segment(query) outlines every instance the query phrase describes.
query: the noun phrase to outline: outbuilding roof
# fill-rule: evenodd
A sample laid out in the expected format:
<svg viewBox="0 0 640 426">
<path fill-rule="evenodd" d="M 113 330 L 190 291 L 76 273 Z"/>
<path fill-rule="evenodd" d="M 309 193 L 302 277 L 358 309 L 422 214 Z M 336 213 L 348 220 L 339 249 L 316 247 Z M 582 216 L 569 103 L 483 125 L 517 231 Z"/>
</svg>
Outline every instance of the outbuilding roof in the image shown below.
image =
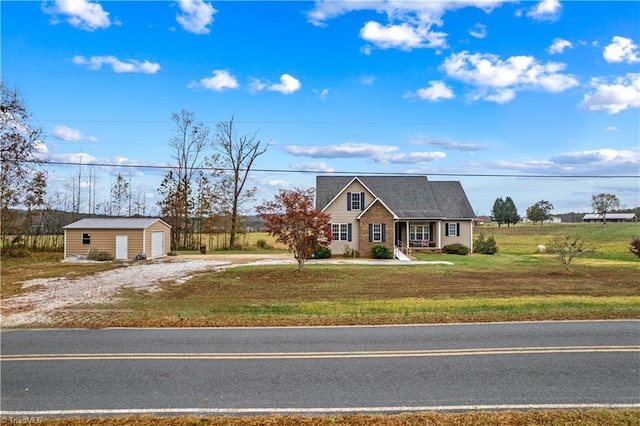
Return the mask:
<svg viewBox="0 0 640 426">
<path fill-rule="evenodd" d="M 62 227 L 65 229 L 145 229 L 158 222 L 163 222 L 167 227 L 171 227 L 159 218 L 85 218 Z"/>
<path fill-rule="evenodd" d="M 619 219 L 617 220 L 623 219 L 627 219 L 631 220 L 637 217 L 634 213 L 607 213 L 606 215 L 606 219 Z M 590 219 L 596 219 L 600 220 L 603 219 L 603 215 L 599 214 L 592 213 L 588 213 L 583 216 L 583 220 Z"/>
<path fill-rule="evenodd" d="M 359 181 L 400 218 L 405 219 L 432 218 L 451 218 L 470 219 L 475 218 L 475 214 L 459 181 L 430 181 L 424 176 L 386 176 L 317 176 L 316 183 L 316 207 L 322 210 L 355 179 Z"/>
</svg>

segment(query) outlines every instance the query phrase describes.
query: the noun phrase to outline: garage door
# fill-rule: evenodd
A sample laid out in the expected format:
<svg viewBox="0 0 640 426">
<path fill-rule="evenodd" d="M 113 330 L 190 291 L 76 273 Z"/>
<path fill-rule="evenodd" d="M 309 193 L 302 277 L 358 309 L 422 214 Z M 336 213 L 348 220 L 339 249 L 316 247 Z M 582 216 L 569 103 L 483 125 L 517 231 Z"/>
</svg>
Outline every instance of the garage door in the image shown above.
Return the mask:
<svg viewBox="0 0 640 426">
<path fill-rule="evenodd" d="M 164 231 L 155 231 L 151 233 L 151 257 L 156 257 L 164 255 Z"/>
</svg>

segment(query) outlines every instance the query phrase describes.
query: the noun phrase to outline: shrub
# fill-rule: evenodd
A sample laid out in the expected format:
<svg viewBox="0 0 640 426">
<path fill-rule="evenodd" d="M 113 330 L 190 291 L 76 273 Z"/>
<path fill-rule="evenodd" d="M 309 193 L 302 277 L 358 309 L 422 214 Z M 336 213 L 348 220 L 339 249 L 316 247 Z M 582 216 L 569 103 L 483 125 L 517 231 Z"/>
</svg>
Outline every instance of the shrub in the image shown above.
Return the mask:
<svg viewBox="0 0 640 426">
<path fill-rule="evenodd" d="M 330 258 L 332 253 L 331 252 L 330 248 L 326 246 L 319 246 L 314 253 L 316 259 L 323 259 Z"/>
<path fill-rule="evenodd" d="M 570 270 L 570 265 L 573 259 L 577 257 L 585 256 L 594 252 L 596 248 L 581 238 L 576 236 L 558 235 L 547 245 L 555 255 L 558 261 L 565 266 L 566 270 Z"/>
<path fill-rule="evenodd" d="M 443 247 L 443 251 L 448 254 L 465 255 L 469 254 L 469 248 L 462 244 L 456 243 L 457 244 L 453 244 L 447 245 Z"/>
<path fill-rule="evenodd" d="M 630 243 L 630 252 L 640 258 L 640 238 L 636 237 L 635 236 Z"/>
<path fill-rule="evenodd" d="M 493 236 L 489 236 L 489 237 L 485 239 L 484 234 L 480 233 L 474 242 L 473 251 L 477 253 L 492 255 L 498 252 L 499 249 Z"/>
<path fill-rule="evenodd" d="M 377 245 L 372 247 L 372 254 L 373 258 L 380 259 L 392 259 L 393 257 L 393 252 L 387 246 L 383 245 Z"/>
<path fill-rule="evenodd" d="M 89 260 L 98 261 L 109 261 L 114 260 L 114 257 L 110 254 L 106 252 L 95 250 L 91 249 L 93 250 L 90 250 L 87 256 L 88 261 Z"/>
<path fill-rule="evenodd" d="M 2 256 L 5 257 L 5 256 L 9 258 L 22 258 L 30 256 L 30 252 L 26 248 L 18 246 L 13 246 L 6 249 L 7 250 L 2 249 Z"/>
<path fill-rule="evenodd" d="M 269 245 L 265 239 L 259 239 L 256 241 L 256 245 L 258 248 L 265 249 L 271 249 L 274 248 L 270 245 Z"/>
</svg>

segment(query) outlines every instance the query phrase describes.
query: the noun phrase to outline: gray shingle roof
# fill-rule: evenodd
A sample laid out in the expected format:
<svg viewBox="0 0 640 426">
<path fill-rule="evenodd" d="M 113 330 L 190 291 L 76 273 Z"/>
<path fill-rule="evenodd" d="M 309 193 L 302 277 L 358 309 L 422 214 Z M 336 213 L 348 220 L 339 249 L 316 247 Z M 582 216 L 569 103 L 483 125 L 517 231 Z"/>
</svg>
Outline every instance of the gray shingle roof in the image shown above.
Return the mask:
<svg viewBox="0 0 640 426">
<path fill-rule="evenodd" d="M 162 220 L 158 218 L 85 218 L 70 224 L 63 227 L 65 229 L 144 229 Z"/>
<path fill-rule="evenodd" d="M 430 181 L 424 176 L 316 176 L 316 206 L 320 209 L 324 208 L 356 177 L 377 197 L 381 199 L 399 218 L 405 219 L 428 218 L 474 218 L 475 214 L 460 183 L 456 181 Z"/>
</svg>

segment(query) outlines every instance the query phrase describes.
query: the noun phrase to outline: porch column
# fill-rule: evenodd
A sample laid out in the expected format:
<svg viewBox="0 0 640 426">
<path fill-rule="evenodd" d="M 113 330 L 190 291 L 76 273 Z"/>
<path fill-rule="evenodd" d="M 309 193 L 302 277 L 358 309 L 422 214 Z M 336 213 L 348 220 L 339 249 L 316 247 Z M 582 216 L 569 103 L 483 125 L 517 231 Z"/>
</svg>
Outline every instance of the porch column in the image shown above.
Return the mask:
<svg viewBox="0 0 640 426">
<path fill-rule="evenodd" d="M 442 221 L 438 221 L 437 224 L 437 231 L 438 239 L 437 248 L 440 249 L 442 248 L 441 241 L 441 227 Z"/>
<path fill-rule="evenodd" d="M 406 243 L 407 249 L 410 245 L 410 225 L 409 221 L 407 221 L 405 222 L 406 226 Z"/>
</svg>

